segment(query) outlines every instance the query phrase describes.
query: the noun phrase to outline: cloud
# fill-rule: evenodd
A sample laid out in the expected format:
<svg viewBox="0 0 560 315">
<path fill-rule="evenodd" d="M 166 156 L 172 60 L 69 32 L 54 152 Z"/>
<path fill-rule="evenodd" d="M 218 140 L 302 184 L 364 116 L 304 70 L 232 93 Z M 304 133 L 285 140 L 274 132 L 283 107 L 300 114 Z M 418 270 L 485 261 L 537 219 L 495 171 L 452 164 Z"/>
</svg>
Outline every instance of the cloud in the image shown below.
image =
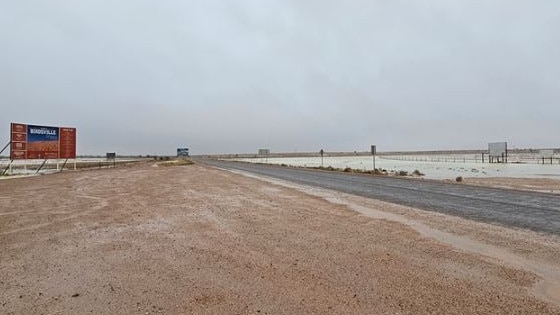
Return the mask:
<svg viewBox="0 0 560 315">
<path fill-rule="evenodd" d="M 361 150 L 376 142 L 381 150 L 391 150 L 484 147 L 490 139 L 503 138 L 521 147 L 558 146 L 553 136 L 560 130 L 555 118 L 560 112 L 557 102 L 560 96 L 557 30 L 560 26 L 559 4 L 549 1 L 353 1 L 347 4 L 336 1 L 109 1 L 77 2 L 60 0 L 47 3 L 28 1 L 5 2 L 0 5 L 0 80 L 0 101 L 3 105 L 0 126 L 16 121 L 40 124 L 77 126 L 79 133 L 79 154 L 93 154 L 114 151 L 126 153 L 173 154 L 176 146 L 189 146 L 192 153 L 223 153 L 252 152 L 265 145 L 275 151 L 312 151 L 328 146 L 329 150 Z"/>
</svg>

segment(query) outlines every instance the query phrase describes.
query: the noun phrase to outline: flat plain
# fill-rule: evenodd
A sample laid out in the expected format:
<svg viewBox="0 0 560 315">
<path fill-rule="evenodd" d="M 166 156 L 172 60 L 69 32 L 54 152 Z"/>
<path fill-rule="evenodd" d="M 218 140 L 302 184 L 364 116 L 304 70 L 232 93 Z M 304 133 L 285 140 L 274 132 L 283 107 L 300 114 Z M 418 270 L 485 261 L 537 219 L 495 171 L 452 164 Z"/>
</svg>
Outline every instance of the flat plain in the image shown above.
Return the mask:
<svg viewBox="0 0 560 315">
<path fill-rule="evenodd" d="M 114 169 L 84 170 L 0 181 L 0 313 L 5 314 L 560 314 L 559 267 L 560 239 L 556 236 L 485 224 L 337 192 L 235 173 L 201 165 L 162 167 L 150 162 Z"/>
</svg>

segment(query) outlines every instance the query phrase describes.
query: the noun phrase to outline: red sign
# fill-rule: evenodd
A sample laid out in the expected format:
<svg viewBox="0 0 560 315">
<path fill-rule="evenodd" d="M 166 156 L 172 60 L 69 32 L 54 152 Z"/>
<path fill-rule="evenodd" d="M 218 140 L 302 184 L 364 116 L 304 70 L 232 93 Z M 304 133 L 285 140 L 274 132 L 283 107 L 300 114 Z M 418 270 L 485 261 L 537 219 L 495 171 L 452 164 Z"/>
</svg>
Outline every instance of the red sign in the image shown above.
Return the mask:
<svg viewBox="0 0 560 315">
<path fill-rule="evenodd" d="M 24 133 L 12 133 L 12 142 L 21 142 L 25 143 L 26 141 L 26 134 Z"/>
<path fill-rule="evenodd" d="M 27 125 L 23 124 L 12 123 L 11 126 L 11 131 L 14 133 L 27 133 Z"/>
<path fill-rule="evenodd" d="M 27 125 L 22 124 L 18 124 L 12 123 L 11 126 L 11 159 L 27 159 Z"/>
<path fill-rule="evenodd" d="M 11 123 L 11 159 L 56 159 L 60 158 L 67 159 L 76 157 L 76 129 L 74 128 L 41 126 Z"/>
<path fill-rule="evenodd" d="M 62 127 L 60 130 L 60 136 L 59 155 L 61 159 L 67 159 L 76 157 L 76 128 L 71 128 Z"/>
</svg>

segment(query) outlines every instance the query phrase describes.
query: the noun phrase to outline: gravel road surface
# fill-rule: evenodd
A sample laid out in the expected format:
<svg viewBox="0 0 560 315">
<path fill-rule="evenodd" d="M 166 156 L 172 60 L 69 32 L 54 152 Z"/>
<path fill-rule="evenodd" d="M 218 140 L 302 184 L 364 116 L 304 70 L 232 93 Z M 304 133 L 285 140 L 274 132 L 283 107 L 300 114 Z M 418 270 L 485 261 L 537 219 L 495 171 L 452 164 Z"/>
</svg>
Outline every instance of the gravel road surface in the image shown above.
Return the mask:
<svg viewBox="0 0 560 315">
<path fill-rule="evenodd" d="M 226 169 L 234 169 L 308 185 L 320 187 L 399 204 L 421 209 L 459 216 L 468 219 L 543 232 L 560 235 L 560 195 L 484 187 L 475 187 L 457 184 L 425 180 L 364 175 L 290 168 L 259 164 L 211 160 L 198 160 L 201 162 Z"/>
</svg>

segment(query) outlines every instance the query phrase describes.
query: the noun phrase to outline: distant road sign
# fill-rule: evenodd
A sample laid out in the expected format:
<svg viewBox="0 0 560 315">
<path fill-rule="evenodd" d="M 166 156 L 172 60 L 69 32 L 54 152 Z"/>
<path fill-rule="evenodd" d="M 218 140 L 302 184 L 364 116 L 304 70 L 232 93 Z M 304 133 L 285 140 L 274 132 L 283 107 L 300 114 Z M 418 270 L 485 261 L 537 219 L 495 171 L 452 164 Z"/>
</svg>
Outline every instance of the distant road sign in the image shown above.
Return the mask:
<svg viewBox="0 0 560 315">
<path fill-rule="evenodd" d="M 259 155 L 262 156 L 268 156 L 270 154 L 270 150 L 268 149 L 259 149 L 258 152 Z"/>
<path fill-rule="evenodd" d="M 540 150 L 540 157 L 543 158 L 548 159 L 553 158 L 554 154 L 554 150 L 550 149 L 543 149 L 545 150 Z"/>
<path fill-rule="evenodd" d="M 189 148 L 177 148 L 177 157 L 188 157 L 189 155 Z"/>
<path fill-rule="evenodd" d="M 502 157 L 502 156 L 507 154 L 507 142 L 493 142 L 495 143 L 490 143 L 488 144 L 489 156 L 492 157 Z"/>
</svg>

